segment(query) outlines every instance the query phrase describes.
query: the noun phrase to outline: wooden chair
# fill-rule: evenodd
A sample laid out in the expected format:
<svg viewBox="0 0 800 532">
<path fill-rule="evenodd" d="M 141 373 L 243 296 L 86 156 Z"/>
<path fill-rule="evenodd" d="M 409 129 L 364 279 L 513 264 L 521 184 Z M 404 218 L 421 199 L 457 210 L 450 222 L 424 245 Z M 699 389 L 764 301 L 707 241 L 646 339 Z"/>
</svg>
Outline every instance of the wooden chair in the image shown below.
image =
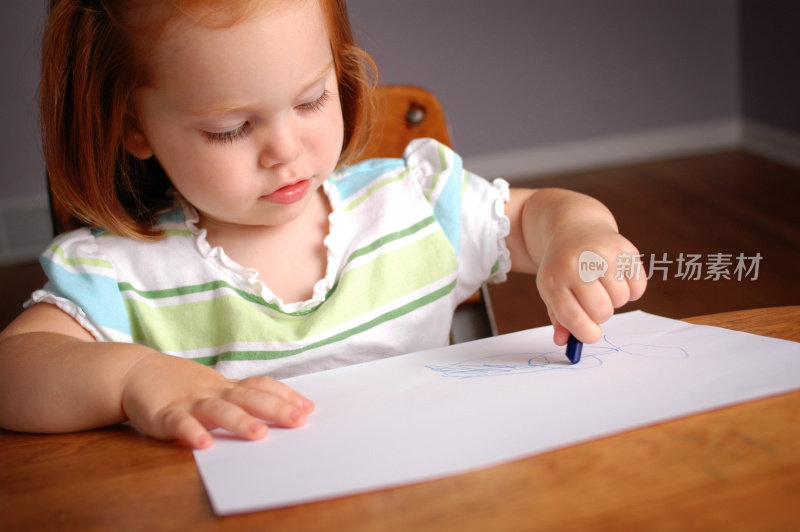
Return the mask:
<svg viewBox="0 0 800 532">
<path fill-rule="evenodd" d="M 449 124 L 439 101 L 432 93 L 419 87 L 400 85 L 388 85 L 378 87 L 378 115 L 372 139 L 360 159 L 379 157 L 401 157 L 404 149 L 412 139 L 427 137 L 432 138 L 452 147 Z M 459 307 L 455 315 L 450 339 L 456 343 L 497 334 L 489 300 L 488 291 L 484 288 Z M 71 215 L 68 208 L 58 202 L 51 192 L 50 201 L 53 230 L 56 234 L 82 226 L 81 222 Z"/>
<path fill-rule="evenodd" d="M 449 124 L 439 101 L 432 93 L 419 87 L 404 85 L 384 85 L 377 88 L 377 121 L 374 127 L 372 139 L 360 159 L 380 157 L 401 157 L 405 148 L 410 141 L 416 138 L 433 138 L 452 148 Z"/>
</svg>

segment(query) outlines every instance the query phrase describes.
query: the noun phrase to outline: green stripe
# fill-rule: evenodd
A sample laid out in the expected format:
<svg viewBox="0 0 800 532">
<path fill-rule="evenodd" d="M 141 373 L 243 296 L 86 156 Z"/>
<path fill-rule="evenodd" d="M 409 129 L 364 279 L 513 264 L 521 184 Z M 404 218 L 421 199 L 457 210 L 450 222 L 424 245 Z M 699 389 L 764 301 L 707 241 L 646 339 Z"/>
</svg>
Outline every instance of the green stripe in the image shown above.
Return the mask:
<svg viewBox="0 0 800 532">
<path fill-rule="evenodd" d="M 447 149 L 441 142 L 438 146 L 438 151 L 440 166 L 441 171 L 434 173 L 432 183 L 429 189 L 425 191 L 425 196 L 429 203 L 431 202 L 431 198 L 440 178 L 448 167 L 447 158 Z"/>
<path fill-rule="evenodd" d="M 462 185 L 461 192 L 461 196 L 463 199 L 465 195 L 471 180 L 471 177 L 474 175 L 470 172 L 465 170 L 463 173 Z"/>
<path fill-rule="evenodd" d="M 121 292 L 131 292 L 135 293 L 142 298 L 151 300 L 177 297 L 204 292 L 211 292 L 222 289 L 232 291 L 245 300 L 258 305 L 270 308 L 282 314 L 293 316 L 302 316 L 314 311 L 316 307 L 309 309 L 289 313 L 281 310 L 276 304 L 268 302 L 262 298 L 251 293 L 238 288 L 224 281 L 219 280 L 195 285 L 189 285 L 167 289 L 153 290 L 141 290 L 126 282 L 117 283 Z"/>
<path fill-rule="evenodd" d="M 372 243 L 356 250 L 349 256 L 344 265 L 348 264 L 358 257 L 365 255 L 374 251 L 385 244 L 401 239 L 417 232 L 435 222 L 435 217 L 431 216 L 420 221 L 405 229 L 383 236 Z"/>
<path fill-rule="evenodd" d="M 113 269 L 112 263 L 104 259 L 83 257 L 71 258 L 67 257 L 63 248 L 56 244 L 49 246 L 49 250 L 58 256 L 63 264 L 71 266 L 76 266 L 80 265 L 85 266 L 92 266 Z"/>
<path fill-rule="evenodd" d="M 169 229 L 164 231 L 164 236 L 191 236 L 194 234 L 190 230 L 186 229 Z"/>
<path fill-rule="evenodd" d="M 386 322 L 400 317 L 437 300 L 450 293 L 456 287 L 456 280 L 447 285 L 418 299 L 386 313 L 356 327 L 311 344 L 294 349 L 275 351 L 230 351 L 211 356 L 194 358 L 191 360 L 207 365 L 213 365 L 222 361 L 269 360 L 287 357 L 325 346 L 333 343 L 342 341 L 350 337 L 375 327 Z"/>
<path fill-rule="evenodd" d="M 349 212 L 355 209 L 359 205 L 380 189 L 394 182 L 404 179 L 410 171 L 410 169 L 408 169 L 394 177 L 383 180 L 368 189 L 360 196 L 354 200 L 343 209 L 345 212 Z"/>
<path fill-rule="evenodd" d="M 266 341 L 293 342 L 323 334 L 328 330 L 357 319 L 363 315 L 445 278 L 457 269 L 456 258 L 443 233 L 435 231 L 418 240 L 388 252 L 345 272 L 335 291 L 331 293 L 324 306 L 304 319 L 285 314 L 266 315 L 262 309 L 233 293 L 199 301 L 177 302 L 173 305 L 153 306 L 143 299 L 126 299 L 125 303 L 132 318 L 131 328 L 134 341 L 147 343 L 156 349 L 168 351 L 182 351 L 237 342 L 262 342 Z M 235 322 L 229 326 L 225 322 L 228 316 L 235 316 Z M 424 265 L 419 264 L 419 257 L 431 257 Z M 416 262 L 418 267 L 408 267 Z"/>
</svg>

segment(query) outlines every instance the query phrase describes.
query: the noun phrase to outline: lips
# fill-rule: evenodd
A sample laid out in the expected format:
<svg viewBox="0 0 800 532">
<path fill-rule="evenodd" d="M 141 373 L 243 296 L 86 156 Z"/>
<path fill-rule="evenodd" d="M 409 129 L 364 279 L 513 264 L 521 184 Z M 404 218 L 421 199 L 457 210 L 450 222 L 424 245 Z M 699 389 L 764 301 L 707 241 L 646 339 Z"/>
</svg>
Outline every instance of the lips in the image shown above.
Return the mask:
<svg viewBox="0 0 800 532">
<path fill-rule="evenodd" d="M 311 184 L 311 179 L 305 179 L 285 186 L 261 198 L 273 203 L 284 204 L 290 204 L 301 200 L 306 194 L 310 188 Z"/>
</svg>

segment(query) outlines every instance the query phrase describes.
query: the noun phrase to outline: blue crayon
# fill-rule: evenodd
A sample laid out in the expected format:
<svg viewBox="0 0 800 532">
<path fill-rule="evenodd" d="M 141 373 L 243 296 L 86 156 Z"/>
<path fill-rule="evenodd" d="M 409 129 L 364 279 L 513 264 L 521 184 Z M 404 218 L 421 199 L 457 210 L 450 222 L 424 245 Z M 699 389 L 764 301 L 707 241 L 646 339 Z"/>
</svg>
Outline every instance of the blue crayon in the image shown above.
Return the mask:
<svg viewBox="0 0 800 532">
<path fill-rule="evenodd" d="M 566 356 L 573 365 L 579 362 L 581 358 L 583 343 L 576 338 L 570 333 L 566 349 Z"/>
</svg>

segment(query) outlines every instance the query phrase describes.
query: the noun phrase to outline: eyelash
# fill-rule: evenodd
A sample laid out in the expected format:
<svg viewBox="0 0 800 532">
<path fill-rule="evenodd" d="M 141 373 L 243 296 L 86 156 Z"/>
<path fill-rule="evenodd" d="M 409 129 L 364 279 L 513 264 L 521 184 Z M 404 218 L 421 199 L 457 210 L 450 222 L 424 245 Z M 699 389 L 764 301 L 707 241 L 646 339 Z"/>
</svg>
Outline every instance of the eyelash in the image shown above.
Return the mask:
<svg viewBox="0 0 800 532">
<path fill-rule="evenodd" d="M 237 128 L 223 132 L 211 132 L 205 131 L 203 132 L 207 140 L 212 143 L 231 144 L 235 141 L 245 136 L 251 131 L 252 127 L 251 122 L 247 121 Z M 330 93 L 326 88 L 320 96 L 320 97 L 310 102 L 298 105 L 298 109 L 302 111 L 314 112 L 320 112 L 324 107 L 330 97 Z"/>
<path fill-rule="evenodd" d="M 213 143 L 230 144 L 242 137 L 247 135 L 252 128 L 251 124 L 249 121 L 234 129 L 223 132 L 211 132 L 205 131 L 203 132 L 209 142 Z"/>
<path fill-rule="evenodd" d="M 330 97 L 330 92 L 325 88 L 319 98 L 311 102 L 305 103 L 298 106 L 300 110 L 305 111 L 318 112 L 322 110 L 328 101 Z"/>
</svg>

